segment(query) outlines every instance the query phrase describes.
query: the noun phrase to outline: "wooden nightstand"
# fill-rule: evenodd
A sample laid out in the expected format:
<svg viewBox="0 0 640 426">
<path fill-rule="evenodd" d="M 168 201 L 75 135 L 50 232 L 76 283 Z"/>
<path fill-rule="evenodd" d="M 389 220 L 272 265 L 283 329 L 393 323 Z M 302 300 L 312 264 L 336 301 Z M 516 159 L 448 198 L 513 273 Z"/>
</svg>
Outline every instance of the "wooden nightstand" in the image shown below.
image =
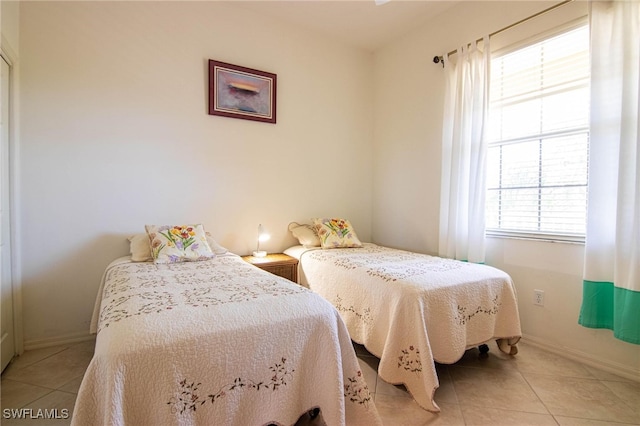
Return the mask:
<svg viewBox="0 0 640 426">
<path fill-rule="evenodd" d="M 243 256 L 242 259 L 253 265 L 271 273 L 290 280 L 297 283 L 297 272 L 298 260 L 285 254 L 280 253 L 276 254 L 269 254 L 265 257 Z"/>
</svg>

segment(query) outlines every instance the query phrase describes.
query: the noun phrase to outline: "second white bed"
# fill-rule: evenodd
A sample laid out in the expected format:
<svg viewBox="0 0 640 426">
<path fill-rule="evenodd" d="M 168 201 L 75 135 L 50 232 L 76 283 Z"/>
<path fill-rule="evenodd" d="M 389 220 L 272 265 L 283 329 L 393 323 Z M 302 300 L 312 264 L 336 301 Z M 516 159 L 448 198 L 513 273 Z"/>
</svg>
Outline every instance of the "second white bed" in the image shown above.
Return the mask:
<svg viewBox="0 0 640 426">
<path fill-rule="evenodd" d="M 299 279 L 301 283 L 330 301 L 337 309 L 346 324 L 352 340 L 363 345 L 373 354 L 380 358 L 378 375 L 389 383 L 405 385 L 418 404 L 429 411 L 440 411 L 433 398 L 439 384 L 434 362 L 450 364 L 459 360 L 467 349 L 495 339 L 503 339 L 507 351 L 514 349 L 521 333 L 515 288 L 508 274 L 490 266 L 468 263 L 364 243 L 363 248 L 307 249 L 297 245 L 284 252 L 299 259 Z"/>
</svg>

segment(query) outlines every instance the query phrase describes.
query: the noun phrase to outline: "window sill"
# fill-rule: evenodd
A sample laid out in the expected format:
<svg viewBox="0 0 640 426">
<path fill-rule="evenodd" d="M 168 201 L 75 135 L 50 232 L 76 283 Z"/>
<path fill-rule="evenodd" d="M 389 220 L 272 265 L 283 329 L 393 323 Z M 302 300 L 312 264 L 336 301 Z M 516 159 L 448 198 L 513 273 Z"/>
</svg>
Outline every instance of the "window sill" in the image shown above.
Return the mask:
<svg viewBox="0 0 640 426">
<path fill-rule="evenodd" d="M 519 232 L 512 232 L 491 230 L 485 232 L 485 237 L 490 238 L 515 239 L 521 240 L 536 241 L 551 243 L 559 243 L 585 245 L 585 236 L 580 235 L 542 234 Z"/>
</svg>

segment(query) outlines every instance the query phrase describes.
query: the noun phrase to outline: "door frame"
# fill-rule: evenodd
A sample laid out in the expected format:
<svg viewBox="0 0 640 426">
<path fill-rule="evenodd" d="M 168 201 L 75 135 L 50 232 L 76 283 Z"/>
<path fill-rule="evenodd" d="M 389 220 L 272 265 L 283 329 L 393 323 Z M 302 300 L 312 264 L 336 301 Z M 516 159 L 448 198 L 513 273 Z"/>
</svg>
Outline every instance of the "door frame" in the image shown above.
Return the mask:
<svg viewBox="0 0 640 426">
<path fill-rule="evenodd" d="M 14 333 L 15 355 L 21 355 L 24 351 L 23 317 L 22 302 L 22 279 L 20 265 L 20 215 L 19 182 L 18 178 L 19 174 L 19 143 L 18 118 L 19 67 L 18 56 L 5 38 L 1 35 L 0 46 L 0 55 L 9 65 L 9 156 L 8 160 L 9 168 L 10 229 L 11 255 L 11 265 Z"/>
</svg>

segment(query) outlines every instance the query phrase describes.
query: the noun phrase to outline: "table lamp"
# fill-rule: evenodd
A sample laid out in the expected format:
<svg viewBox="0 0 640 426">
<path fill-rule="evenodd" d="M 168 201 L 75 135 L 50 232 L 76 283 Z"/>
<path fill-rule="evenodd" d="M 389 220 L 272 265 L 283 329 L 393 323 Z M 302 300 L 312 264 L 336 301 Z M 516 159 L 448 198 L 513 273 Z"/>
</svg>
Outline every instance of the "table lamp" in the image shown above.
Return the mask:
<svg viewBox="0 0 640 426">
<path fill-rule="evenodd" d="M 266 241 L 270 239 L 270 235 L 266 232 L 262 224 L 261 223 L 258 227 L 257 247 L 253 254 L 254 257 L 265 257 L 267 254 L 267 252 L 263 250 L 260 250 L 260 243 Z"/>
</svg>

